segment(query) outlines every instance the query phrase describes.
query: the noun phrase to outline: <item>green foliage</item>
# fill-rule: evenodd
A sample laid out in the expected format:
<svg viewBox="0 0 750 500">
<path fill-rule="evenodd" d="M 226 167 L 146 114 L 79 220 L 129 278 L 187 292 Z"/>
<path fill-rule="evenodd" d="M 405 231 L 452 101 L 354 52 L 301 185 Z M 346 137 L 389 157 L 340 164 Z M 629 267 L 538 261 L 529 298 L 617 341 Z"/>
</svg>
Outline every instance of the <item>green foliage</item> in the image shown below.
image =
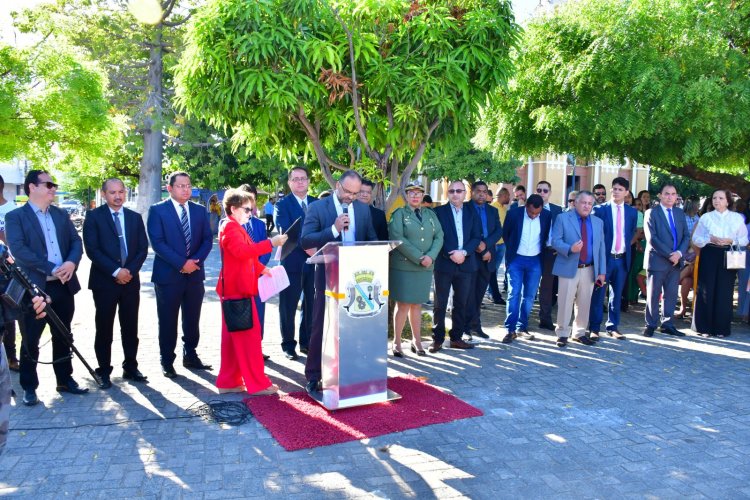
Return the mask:
<svg viewBox="0 0 750 500">
<path fill-rule="evenodd" d="M 475 148 L 473 144 L 468 143 L 460 147 L 455 147 L 445 151 L 435 149 L 429 152 L 425 158 L 422 172 L 434 179 L 441 178 L 447 178 L 451 180 L 464 179 L 471 183 L 480 179 L 488 183 L 515 183 L 519 179 L 516 175 L 516 169 L 522 165 L 521 161 L 513 159 L 505 161 L 499 161 L 494 157 L 493 153 Z"/>
<path fill-rule="evenodd" d="M 510 72 L 509 51 L 516 41 L 519 31 L 507 0 L 465 0 L 412 2 L 404 0 L 355 1 L 279 0 L 248 2 L 240 0 L 209 0 L 193 19 L 187 33 L 187 45 L 175 77 L 178 103 L 191 115 L 205 120 L 215 127 L 234 129 L 236 139 L 256 154 L 290 161 L 315 155 L 329 184 L 334 181 L 330 170 L 360 165 L 371 176 L 402 185 L 415 169 L 428 146 L 464 142 L 474 134 L 472 120 L 492 89 L 505 83 Z M 361 155 L 335 155 L 342 145 L 352 151 L 359 148 Z M 393 189 L 394 200 L 400 189 Z"/>
<path fill-rule="evenodd" d="M 485 125 L 495 151 L 523 155 L 547 152 L 572 152 L 580 156 L 621 158 L 627 156 L 641 163 L 659 166 L 667 171 L 717 183 L 746 183 L 747 166 L 750 161 L 750 92 L 747 19 L 750 12 L 747 2 L 696 0 L 573 0 L 559 6 L 550 14 L 532 20 L 516 56 L 517 72 L 507 88 L 499 88 L 487 113 Z"/>
</svg>

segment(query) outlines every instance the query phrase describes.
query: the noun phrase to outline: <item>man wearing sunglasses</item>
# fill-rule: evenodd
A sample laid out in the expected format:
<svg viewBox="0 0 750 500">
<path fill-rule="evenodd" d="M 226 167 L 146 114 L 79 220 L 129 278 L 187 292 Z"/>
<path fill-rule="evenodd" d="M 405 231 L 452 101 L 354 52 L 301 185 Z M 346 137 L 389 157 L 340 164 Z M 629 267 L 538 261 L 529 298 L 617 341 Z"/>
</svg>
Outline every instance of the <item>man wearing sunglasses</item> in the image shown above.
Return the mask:
<svg viewBox="0 0 750 500">
<path fill-rule="evenodd" d="M 445 318 L 451 287 L 453 288 L 452 327 L 449 333 L 451 348 L 470 349 L 473 345 L 462 340 L 463 332 L 469 332 L 469 298 L 473 290 L 472 285 L 474 277 L 478 270 L 476 250 L 482 239 L 482 230 L 479 215 L 470 203 L 465 203 L 466 187 L 462 181 L 452 181 L 448 189 L 448 203 L 434 209 L 444 234 L 443 246 L 435 261 L 434 274 L 435 288 L 433 342 L 429 349 L 432 354 L 441 350 L 445 339 Z"/>
<path fill-rule="evenodd" d="M 595 206 L 603 205 L 606 201 L 607 189 L 603 184 L 596 184 L 593 188 L 593 192 L 595 199 Z"/>
<path fill-rule="evenodd" d="M 28 197 L 28 203 L 8 213 L 6 217 L 6 229 L 8 245 L 19 267 L 27 273 L 31 281 L 51 298 L 51 307 L 69 332 L 75 309 L 74 296 L 81 288 L 75 272 L 83 253 L 82 242 L 66 211 L 52 205 L 56 195 L 57 186 L 46 171 L 30 170 L 24 180 L 24 191 Z M 22 334 L 22 341 L 20 365 L 20 383 L 24 391 L 23 403 L 29 407 L 39 402 L 36 392 L 39 382 L 36 369 L 39 356 L 39 340 L 49 318 L 37 321 L 35 312 L 28 310 L 24 314 L 25 328 Z M 78 394 L 88 393 L 88 389 L 81 388 L 72 377 L 71 349 L 62 339 L 64 334 L 49 322 L 52 333 L 53 366 L 57 382 L 57 391 Z"/>
<path fill-rule="evenodd" d="M 543 329 L 554 330 L 555 326 L 552 322 L 552 308 L 557 296 L 557 277 L 552 274 L 552 270 L 555 259 L 555 251 L 550 245 L 550 241 L 546 241 L 543 253 L 542 264 L 542 276 L 539 289 L 539 316 L 540 320 L 539 327 Z M 557 216 L 562 213 L 562 207 L 549 202 L 551 191 L 551 185 L 547 180 L 543 180 L 537 183 L 536 190 L 537 194 L 542 197 L 544 210 L 549 212 L 551 216 L 551 225 L 554 225 Z"/>
<path fill-rule="evenodd" d="M 166 378 L 175 378 L 177 374 L 173 365 L 176 358 L 178 315 L 182 311 L 183 367 L 208 370 L 212 367 L 203 363 L 196 352 L 200 337 L 199 326 L 201 308 L 205 291 L 204 284 L 205 276 L 204 263 L 211 249 L 213 240 L 208 213 L 205 207 L 189 201 L 192 195 L 191 179 L 187 172 L 175 172 L 169 175 L 167 189 L 171 197 L 150 207 L 147 223 L 147 232 L 155 254 L 152 277 L 155 288 L 159 326 L 159 341 L 162 372 Z"/>
</svg>

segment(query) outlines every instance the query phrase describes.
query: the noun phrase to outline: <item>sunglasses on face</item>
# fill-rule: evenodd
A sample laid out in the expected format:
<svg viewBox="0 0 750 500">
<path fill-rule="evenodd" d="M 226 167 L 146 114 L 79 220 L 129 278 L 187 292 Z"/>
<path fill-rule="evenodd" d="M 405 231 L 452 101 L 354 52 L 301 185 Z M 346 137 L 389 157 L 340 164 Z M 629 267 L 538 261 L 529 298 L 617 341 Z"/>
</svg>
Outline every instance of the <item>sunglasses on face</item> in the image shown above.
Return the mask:
<svg viewBox="0 0 750 500">
<path fill-rule="evenodd" d="M 575 201 L 575 199 L 570 199 L 566 201 L 568 201 L 568 203 L 574 203 Z"/>
<path fill-rule="evenodd" d="M 599 192 L 598 192 L 593 193 L 597 196 L 606 196 L 606 192 L 601 192 L 601 191 Z"/>
<path fill-rule="evenodd" d="M 548 193 L 549 191 L 549 189 L 545 188 L 538 188 L 536 189 L 537 193 Z"/>
<path fill-rule="evenodd" d="M 465 190 L 463 189 L 449 189 L 448 192 L 450 194 L 460 194 L 465 192 Z"/>
<path fill-rule="evenodd" d="M 252 212 L 252 208 L 248 207 L 238 207 L 243 210 L 246 214 L 250 214 Z"/>
<path fill-rule="evenodd" d="M 44 186 L 48 188 L 49 189 L 55 189 L 59 187 L 56 183 L 49 181 L 42 181 L 35 184 L 38 186 Z"/>
</svg>

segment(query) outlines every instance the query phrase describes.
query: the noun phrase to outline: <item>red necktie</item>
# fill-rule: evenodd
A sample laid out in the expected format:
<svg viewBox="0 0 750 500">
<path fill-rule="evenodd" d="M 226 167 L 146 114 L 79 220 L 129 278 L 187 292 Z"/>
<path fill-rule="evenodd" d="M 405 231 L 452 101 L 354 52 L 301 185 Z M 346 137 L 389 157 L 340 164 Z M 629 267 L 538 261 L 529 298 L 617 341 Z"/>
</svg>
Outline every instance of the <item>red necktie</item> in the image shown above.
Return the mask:
<svg viewBox="0 0 750 500">
<path fill-rule="evenodd" d="M 579 259 L 581 264 L 585 264 L 588 259 L 588 247 L 587 249 L 588 240 L 586 218 L 581 218 L 581 226 L 580 230 L 581 234 L 581 238 L 583 245 L 581 249 Z"/>
</svg>

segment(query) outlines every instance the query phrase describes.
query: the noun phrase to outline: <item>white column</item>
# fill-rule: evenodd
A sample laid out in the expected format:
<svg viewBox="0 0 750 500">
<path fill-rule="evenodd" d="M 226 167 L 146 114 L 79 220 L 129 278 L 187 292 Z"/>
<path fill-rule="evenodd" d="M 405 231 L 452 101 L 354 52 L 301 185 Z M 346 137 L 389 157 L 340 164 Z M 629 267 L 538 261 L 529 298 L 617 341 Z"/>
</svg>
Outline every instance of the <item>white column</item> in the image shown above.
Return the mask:
<svg viewBox="0 0 750 500">
<path fill-rule="evenodd" d="M 533 163 L 533 159 L 530 155 L 528 158 L 527 175 L 527 181 L 526 185 L 527 193 L 527 197 L 534 193 L 533 189 L 534 171 Z"/>
</svg>

